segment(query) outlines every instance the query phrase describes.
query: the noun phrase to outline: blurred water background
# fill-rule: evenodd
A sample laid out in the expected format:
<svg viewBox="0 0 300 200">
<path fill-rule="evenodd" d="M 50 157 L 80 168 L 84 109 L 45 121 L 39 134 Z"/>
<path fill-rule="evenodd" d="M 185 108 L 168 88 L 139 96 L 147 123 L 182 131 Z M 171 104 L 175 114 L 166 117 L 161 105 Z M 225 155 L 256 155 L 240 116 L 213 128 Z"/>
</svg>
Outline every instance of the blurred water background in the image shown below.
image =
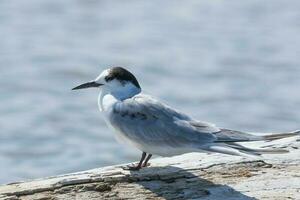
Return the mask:
<svg viewBox="0 0 300 200">
<path fill-rule="evenodd" d="M 300 128 L 300 58 L 300 1 L 296 0 L 250 0 L 154 1 L 42 0 L 29 0 L 25 1 L 11 0 L 0 0 L 0 174 L 0 183 L 15 181 L 72 172 L 138 160 L 140 155 L 139 151 L 118 144 L 114 139 L 112 131 L 107 128 L 97 108 L 97 99 L 98 91 L 93 89 L 75 92 L 70 90 L 74 86 L 94 78 L 105 68 L 118 65 L 127 67 L 136 75 L 145 91 L 163 100 L 198 119 L 212 122 L 221 127 L 261 132 L 272 131 L 286 131 Z"/>
</svg>

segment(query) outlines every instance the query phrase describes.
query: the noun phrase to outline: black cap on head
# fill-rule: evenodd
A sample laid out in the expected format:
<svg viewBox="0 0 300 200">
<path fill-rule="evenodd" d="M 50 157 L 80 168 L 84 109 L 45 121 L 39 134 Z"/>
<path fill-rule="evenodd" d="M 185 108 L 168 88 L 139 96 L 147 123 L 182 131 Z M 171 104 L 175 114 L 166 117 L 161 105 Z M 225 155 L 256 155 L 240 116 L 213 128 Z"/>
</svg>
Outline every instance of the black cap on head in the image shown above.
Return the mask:
<svg viewBox="0 0 300 200">
<path fill-rule="evenodd" d="M 106 81 L 108 82 L 115 79 L 119 80 L 120 82 L 126 84 L 123 82 L 128 81 L 130 82 L 138 88 L 140 88 L 140 86 L 137 80 L 133 74 L 127 70 L 121 67 L 112 67 L 109 71 L 109 73 L 105 78 Z"/>
</svg>

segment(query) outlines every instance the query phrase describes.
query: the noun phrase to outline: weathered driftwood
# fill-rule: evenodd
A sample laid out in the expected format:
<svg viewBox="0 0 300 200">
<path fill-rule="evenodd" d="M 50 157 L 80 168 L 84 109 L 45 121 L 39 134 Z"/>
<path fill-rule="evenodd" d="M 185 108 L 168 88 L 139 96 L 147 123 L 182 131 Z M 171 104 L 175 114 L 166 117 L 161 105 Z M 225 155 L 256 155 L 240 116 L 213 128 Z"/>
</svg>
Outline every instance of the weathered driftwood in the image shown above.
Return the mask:
<svg viewBox="0 0 300 200">
<path fill-rule="evenodd" d="M 162 199 L 211 199 L 215 200 L 220 199 L 270 199 L 274 200 L 291 199 L 300 199 L 300 142 L 298 138 L 294 137 L 270 143 L 260 143 L 259 145 L 281 146 L 290 150 L 291 152 L 287 154 L 277 155 L 267 155 L 261 158 L 246 158 L 227 156 L 216 154 L 201 154 L 195 153 L 169 158 L 161 158 L 152 160 L 151 167 L 143 169 L 139 171 L 129 171 L 123 170 L 121 166 L 115 166 L 96 169 L 77 173 L 58 176 L 20 183 L 16 183 L 0 186 L 0 199 L 20 199 L 24 200 L 31 199 L 38 199 L 42 200 L 51 199 Z M 257 143 L 251 145 L 258 146 Z"/>
</svg>

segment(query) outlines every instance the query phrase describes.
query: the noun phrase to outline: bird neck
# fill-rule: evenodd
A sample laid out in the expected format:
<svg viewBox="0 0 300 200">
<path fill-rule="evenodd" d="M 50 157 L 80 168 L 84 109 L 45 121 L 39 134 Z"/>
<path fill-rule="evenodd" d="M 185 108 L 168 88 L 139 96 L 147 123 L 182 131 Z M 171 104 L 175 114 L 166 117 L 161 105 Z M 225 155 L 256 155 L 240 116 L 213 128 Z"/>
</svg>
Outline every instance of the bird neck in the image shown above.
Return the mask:
<svg viewBox="0 0 300 200">
<path fill-rule="evenodd" d="M 142 89 L 135 87 L 132 83 L 124 85 L 125 86 L 121 88 L 112 88 L 114 89 L 108 88 L 103 88 L 100 93 L 98 99 L 98 104 L 100 111 L 104 111 L 114 103 L 118 101 L 122 101 L 126 99 L 130 98 L 140 93 Z"/>
<path fill-rule="evenodd" d="M 121 87 L 110 88 L 108 92 L 112 95 L 117 99 L 121 101 L 132 97 L 140 93 L 141 91 L 142 90 L 131 83 L 127 83 Z"/>
</svg>

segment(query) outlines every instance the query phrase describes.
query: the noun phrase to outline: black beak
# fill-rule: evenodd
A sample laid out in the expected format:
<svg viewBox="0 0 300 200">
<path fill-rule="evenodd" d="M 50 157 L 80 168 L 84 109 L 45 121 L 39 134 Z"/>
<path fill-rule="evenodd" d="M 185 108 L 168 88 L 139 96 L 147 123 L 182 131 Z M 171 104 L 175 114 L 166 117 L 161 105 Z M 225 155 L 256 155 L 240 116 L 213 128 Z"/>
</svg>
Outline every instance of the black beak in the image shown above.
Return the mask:
<svg viewBox="0 0 300 200">
<path fill-rule="evenodd" d="M 80 85 L 72 89 L 73 90 L 81 89 L 93 87 L 98 87 L 104 84 L 95 83 L 97 82 L 93 81 L 90 81 L 92 82 L 88 82 Z"/>
</svg>

